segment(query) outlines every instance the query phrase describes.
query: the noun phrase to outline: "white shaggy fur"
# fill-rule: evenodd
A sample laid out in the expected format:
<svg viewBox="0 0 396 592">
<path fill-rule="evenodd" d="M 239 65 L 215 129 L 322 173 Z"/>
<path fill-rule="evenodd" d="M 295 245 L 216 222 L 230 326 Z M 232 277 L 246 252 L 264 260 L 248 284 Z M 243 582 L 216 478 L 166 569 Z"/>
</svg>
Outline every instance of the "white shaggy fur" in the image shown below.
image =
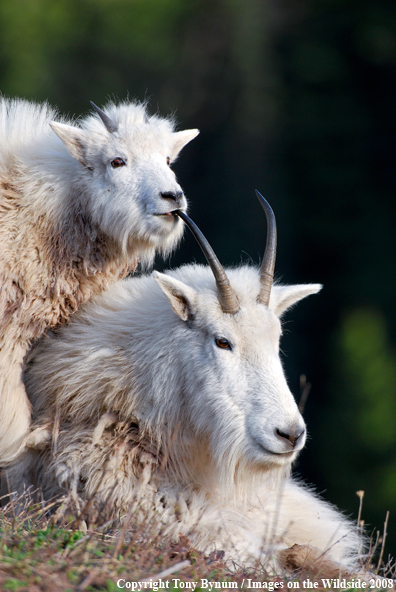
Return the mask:
<svg viewBox="0 0 396 592">
<path fill-rule="evenodd" d="M 325 553 L 337 575 L 341 567 L 350 568 L 356 560 L 359 543 L 354 527 L 337 511 L 290 477 L 291 463 L 305 442 L 304 423 L 287 385 L 279 359 L 280 317 L 292 304 L 320 289 L 320 285 L 273 286 L 269 308 L 256 301 L 260 287 L 258 270 L 249 266 L 226 271 L 241 307 L 234 316 L 222 312 L 211 270 L 192 264 L 175 271 L 122 281 L 89 303 L 74 316 L 69 326 L 52 332 L 49 339 L 42 339 L 29 357 L 24 380 L 33 406 L 35 422 L 30 451 L 9 471 L 10 480 L 20 492 L 34 474 L 33 485 L 42 487 L 46 498 L 69 491 L 84 498 L 93 495 L 119 509 L 139 500 L 172 537 L 189 533 L 195 546 L 203 550 L 224 549 L 231 558 L 241 561 L 262 557 L 286 568 L 294 564 L 287 552 L 309 548 L 317 560 Z M 221 349 L 220 345 L 226 339 L 230 347 Z"/>
<path fill-rule="evenodd" d="M 144 105 L 129 103 L 108 106 L 106 111 L 117 129 L 110 132 L 98 115 L 90 115 L 76 122 L 60 120 L 56 112 L 46 105 L 37 105 L 26 101 L 0 99 L 0 460 L 0 466 L 13 460 L 29 430 L 30 409 L 21 380 L 23 358 L 32 341 L 40 336 L 47 328 L 56 326 L 68 320 L 69 316 L 93 295 L 136 268 L 138 259 L 145 263 L 152 261 L 155 251 L 167 254 L 181 238 L 183 225 L 170 211 L 186 208 L 186 200 L 169 165 L 184 146 L 198 134 L 197 130 L 175 132 L 172 122 L 156 116 L 148 117 Z"/>
</svg>

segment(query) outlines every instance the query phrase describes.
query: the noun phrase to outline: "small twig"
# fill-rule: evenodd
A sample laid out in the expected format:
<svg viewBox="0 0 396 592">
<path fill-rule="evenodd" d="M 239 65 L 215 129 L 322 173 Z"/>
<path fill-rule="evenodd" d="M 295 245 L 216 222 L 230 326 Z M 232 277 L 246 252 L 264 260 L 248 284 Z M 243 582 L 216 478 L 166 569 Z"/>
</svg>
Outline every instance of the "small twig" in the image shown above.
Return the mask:
<svg viewBox="0 0 396 592">
<path fill-rule="evenodd" d="M 27 518 L 33 521 L 34 520 L 38 517 L 44 513 L 48 512 L 51 508 L 59 504 L 58 500 L 55 501 L 47 504 L 43 507 L 40 507 L 36 509 L 31 509 L 29 514 Z"/>
<path fill-rule="evenodd" d="M 299 412 L 302 414 L 304 410 L 307 400 L 311 390 L 311 384 L 307 382 L 306 377 L 304 374 L 300 376 L 300 389 L 301 395 L 298 407 Z"/>
<path fill-rule="evenodd" d="M 359 555 L 361 555 L 362 549 L 362 541 L 363 527 L 364 523 L 361 519 L 363 501 L 364 495 L 364 490 L 360 490 L 356 492 L 356 494 L 359 498 L 359 508 L 357 522 L 357 532 L 360 540 L 359 549 Z"/>
<path fill-rule="evenodd" d="M 386 538 L 387 534 L 387 527 L 389 516 L 389 511 L 387 511 L 385 520 L 384 524 L 384 528 L 382 542 L 380 555 L 376 571 L 377 575 L 380 568 L 383 558 L 384 551 Z"/>
<path fill-rule="evenodd" d="M 357 526 L 358 530 L 360 529 L 361 525 L 361 517 L 364 494 L 364 491 L 362 490 L 360 490 L 356 492 L 356 494 L 359 498 L 359 508 L 357 522 Z"/>
<path fill-rule="evenodd" d="M 94 533 L 92 533 L 85 535 L 85 536 L 74 543 L 74 547 L 73 548 L 68 554 L 69 557 L 71 557 L 81 544 L 88 542 L 92 537 Z"/>
<path fill-rule="evenodd" d="M 9 498 L 9 501 L 12 512 L 14 522 L 16 521 L 16 517 L 14 505 L 12 497 L 12 494 L 9 481 L 8 472 L 6 469 L 5 474 L 6 480 Z"/>
<path fill-rule="evenodd" d="M 98 574 L 98 572 L 96 569 L 92 569 L 80 584 L 76 587 L 77 592 L 79 592 L 85 590 L 93 581 Z"/>
<path fill-rule="evenodd" d="M 147 582 L 159 579 L 159 578 L 163 578 L 176 572 L 182 570 L 186 567 L 191 565 L 191 561 L 189 560 L 185 560 L 185 561 L 178 563 L 163 571 L 153 576 L 140 580 L 142 582 Z"/>
<path fill-rule="evenodd" d="M 124 554 L 124 559 L 127 557 L 132 550 L 132 549 L 136 543 L 136 536 L 131 536 L 131 539 L 126 550 Z"/>
<path fill-rule="evenodd" d="M 111 525 L 116 519 L 116 517 L 114 517 L 104 523 L 103 525 L 96 527 L 96 531 L 101 532 L 99 531 L 103 531 Z M 109 536 L 105 534 L 107 533 L 102 533 L 102 536 Z"/>
<path fill-rule="evenodd" d="M 126 532 L 130 524 L 131 519 L 133 511 L 135 506 L 135 502 L 136 494 L 135 494 L 132 501 L 129 506 L 128 512 L 123 524 L 121 531 L 116 544 L 113 556 L 115 558 L 117 558 L 125 539 Z"/>
</svg>

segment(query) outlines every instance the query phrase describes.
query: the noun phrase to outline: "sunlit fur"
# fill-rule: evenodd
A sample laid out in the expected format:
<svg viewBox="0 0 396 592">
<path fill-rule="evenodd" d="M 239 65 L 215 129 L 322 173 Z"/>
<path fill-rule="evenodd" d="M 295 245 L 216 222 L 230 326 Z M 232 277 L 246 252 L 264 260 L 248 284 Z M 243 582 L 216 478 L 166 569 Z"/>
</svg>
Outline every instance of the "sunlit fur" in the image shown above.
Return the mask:
<svg viewBox="0 0 396 592">
<path fill-rule="evenodd" d="M 30 410 L 21 378 L 22 361 L 30 343 L 48 328 L 62 323 L 89 298 L 136 268 L 138 260 L 146 264 L 152 261 L 155 251 L 166 254 L 175 246 L 182 234 L 182 223 L 173 216 L 164 215 L 177 207 L 186 208 L 186 200 L 182 193 L 178 205 L 160 193 L 182 192 L 167 162 L 174 160 L 184 145 L 196 136 L 197 130 L 175 132 L 172 121 L 147 115 L 145 106 L 131 103 L 108 106 L 107 112 L 118 126 L 117 132 L 109 133 L 96 113 L 76 122 L 66 121 L 47 105 L 37 105 L 26 101 L 1 99 L 0 104 L 0 466 L 12 460 L 29 428 Z M 126 166 L 113 168 L 110 161 L 122 157 Z"/>
<path fill-rule="evenodd" d="M 34 474 L 33 487 L 42 486 L 46 498 L 68 492 L 86 499 L 93 495 L 124 511 L 134 501 L 143 504 L 170 536 L 190 533 L 194 545 L 203 550 L 223 549 L 236 560 L 271 556 L 276 566 L 280 550 L 299 544 L 315 548 L 318 556 L 327 550 L 326 558 L 351 566 L 359 549 L 354 527 L 338 512 L 290 477 L 291 463 L 305 442 L 302 435 L 294 449 L 289 441 L 276 435 L 276 427 L 284 432 L 304 429 L 304 423 L 285 380 L 279 357 L 280 317 L 292 304 L 320 289 L 319 285 L 273 286 L 269 308 L 258 302 L 259 270 L 248 266 L 226 271 L 242 308 L 235 316 L 222 313 L 210 269 L 192 264 L 175 271 L 122 281 L 87 305 L 74 316 L 70 326 L 57 330 L 38 344 L 29 357 L 24 379 L 34 410 L 34 429 L 27 444 L 29 451 L 10 469 L 9 477 L 14 489 L 22 491 Z M 214 339 L 227 339 L 233 349 L 219 349 Z"/>
</svg>

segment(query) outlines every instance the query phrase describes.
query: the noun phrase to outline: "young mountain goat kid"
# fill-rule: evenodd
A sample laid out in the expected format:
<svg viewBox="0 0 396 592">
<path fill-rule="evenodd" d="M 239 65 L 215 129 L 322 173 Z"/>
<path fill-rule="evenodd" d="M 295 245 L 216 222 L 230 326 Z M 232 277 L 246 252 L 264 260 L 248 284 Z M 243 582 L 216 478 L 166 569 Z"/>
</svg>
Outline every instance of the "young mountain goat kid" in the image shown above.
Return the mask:
<svg viewBox="0 0 396 592">
<path fill-rule="evenodd" d="M 90 115 L 78 122 L 52 121 L 58 115 L 46 105 L 36 105 L 26 101 L 1 99 L 0 104 L 0 432 L 0 466 L 13 460 L 22 445 L 30 425 L 30 407 L 21 378 L 23 359 L 30 344 L 48 328 L 62 323 L 87 300 L 135 268 L 139 259 L 146 263 L 152 260 L 156 249 L 166 255 L 181 238 L 183 224 L 172 212 L 176 209 L 186 210 L 186 199 L 169 166 L 184 146 L 198 134 L 197 130 L 175 132 L 173 122 L 154 116 L 148 117 L 144 105 L 128 103 L 107 106 L 106 114 L 93 104 L 98 115 Z"/>
<path fill-rule="evenodd" d="M 300 567 L 309 556 L 314 563 L 313 571 L 331 573 L 337 578 L 341 567 L 352 568 L 358 554 L 359 543 L 354 527 L 341 514 L 290 477 L 291 464 L 304 445 L 306 434 L 305 425 L 285 379 L 279 355 L 280 318 L 291 305 L 320 290 L 320 285 L 272 286 L 276 246 L 276 228 L 272 210 L 260 195 L 269 223 L 267 246 L 261 269 L 245 266 L 225 272 L 198 229 L 185 214 L 180 213 L 200 241 L 212 268 L 192 264 L 171 272 L 122 281 L 92 301 L 74 316 L 69 326 L 55 330 L 34 348 L 27 363 L 24 379 L 34 410 L 35 428 L 28 441 L 30 452 L 9 470 L 13 482 L 23 488 L 29 466 L 46 498 L 68 492 L 76 499 L 93 496 L 119 509 L 139 500 L 172 538 L 187 533 L 195 546 L 203 550 L 224 549 L 234 560 L 245 561 L 250 557 L 268 559 L 279 568 Z"/>
</svg>

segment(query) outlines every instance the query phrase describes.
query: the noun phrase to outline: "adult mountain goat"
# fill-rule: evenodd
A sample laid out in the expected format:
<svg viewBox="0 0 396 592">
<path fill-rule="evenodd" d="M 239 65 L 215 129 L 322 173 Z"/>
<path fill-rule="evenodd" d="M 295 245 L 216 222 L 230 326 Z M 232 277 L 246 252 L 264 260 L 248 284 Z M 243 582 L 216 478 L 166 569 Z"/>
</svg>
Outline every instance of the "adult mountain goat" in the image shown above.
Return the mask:
<svg viewBox="0 0 396 592">
<path fill-rule="evenodd" d="M 149 117 L 143 105 L 130 103 L 108 106 L 105 113 L 93 104 L 97 114 L 88 116 L 77 123 L 58 118 L 57 113 L 45 105 L 36 105 L 26 101 L 2 99 L 0 103 L 0 434 L 0 466 L 14 458 L 29 428 L 30 408 L 20 376 L 23 358 L 31 342 L 47 329 L 63 322 L 93 295 L 135 268 L 138 260 L 151 261 L 156 250 L 167 254 L 181 238 L 183 224 L 172 212 L 187 207 L 185 197 L 169 166 L 184 146 L 198 134 L 197 130 L 175 132 L 171 121 L 155 116 Z"/>
<path fill-rule="evenodd" d="M 320 290 L 320 285 L 272 286 L 276 244 L 276 229 L 272 210 L 260 195 L 269 223 L 267 246 L 261 269 L 245 266 L 225 272 L 202 235 L 185 214 L 180 213 L 200 241 L 212 268 L 192 264 L 164 274 L 157 273 L 120 282 L 85 306 L 73 318 L 69 326 L 56 330 L 34 348 L 28 360 L 24 379 L 34 410 L 34 429 L 29 440 L 30 452 L 9 470 L 11 479 L 21 491 L 30 471 L 47 498 L 68 491 L 76 497 L 106 499 L 115 508 L 125 508 L 138 499 L 170 535 L 190 534 L 193 544 L 204 550 L 223 549 L 233 558 L 243 561 L 250 557 L 271 556 L 279 567 L 301 566 L 307 556 L 323 562 L 312 569 L 322 572 L 324 553 L 336 577 L 341 566 L 351 567 L 358 553 L 358 538 L 353 527 L 343 516 L 289 476 L 291 464 L 304 445 L 306 434 L 305 425 L 285 379 L 279 355 L 280 317 L 297 301 Z"/>
</svg>

